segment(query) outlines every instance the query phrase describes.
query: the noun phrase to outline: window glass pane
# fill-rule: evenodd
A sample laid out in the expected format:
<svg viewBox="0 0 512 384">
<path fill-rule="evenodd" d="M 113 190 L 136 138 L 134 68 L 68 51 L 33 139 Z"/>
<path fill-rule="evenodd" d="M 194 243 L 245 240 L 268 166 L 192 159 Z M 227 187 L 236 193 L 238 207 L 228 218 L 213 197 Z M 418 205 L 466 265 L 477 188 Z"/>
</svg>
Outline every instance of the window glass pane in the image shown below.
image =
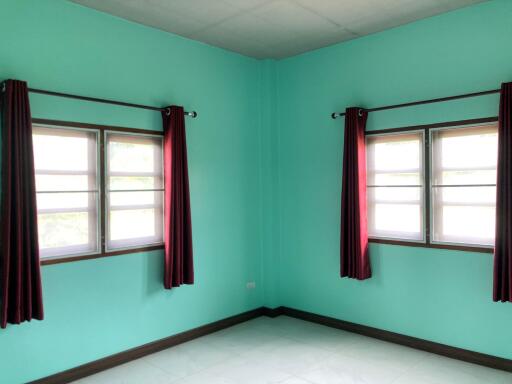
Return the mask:
<svg viewBox="0 0 512 384">
<path fill-rule="evenodd" d="M 421 240 L 421 219 L 420 204 L 383 204 L 377 203 L 375 206 L 375 223 L 374 228 L 377 236 L 395 237 L 395 236 L 406 239 L 412 239 Z"/>
<path fill-rule="evenodd" d="M 91 182 L 89 175 L 58 175 L 36 174 L 36 188 L 38 192 L 45 191 L 89 191 L 92 186 L 92 190 L 96 190 L 95 182 Z"/>
<path fill-rule="evenodd" d="M 107 221 L 108 230 L 107 237 L 107 249 L 111 250 L 162 243 L 163 239 L 163 169 L 162 138 L 142 135 L 121 135 L 110 132 L 107 136 L 107 166 L 107 181 L 109 188 L 107 210 L 108 208 Z M 143 191 L 148 189 L 157 191 Z"/>
<path fill-rule="evenodd" d="M 59 213 L 44 213 L 38 215 L 39 246 L 40 246 L 41 257 L 90 252 L 96 251 L 96 245 L 94 240 L 97 236 L 96 232 L 91 233 L 91 229 L 95 230 L 96 226 L 90 226 L 91 222 L 96 223 L 97 219 L 95 212 L 61 212 Z"/>
<path fill-rule="evenodd" d="M 41 258 L 48 257 L 98 252 L 99 248 L 98 223 L 98 215 L 97 144 L 97 131 L 92 131 L 43 127 L 35 125 L 33 129 L 34 155 L 36 179 L 39 242 Z"/>
<path fill-rule="evenodd" d="M 458 128 L 435 131 L 432 135 L 433 145 L 433 182 L 435 185 L 458 184 L 496 184 L 497 146 L 497 129 L 495 125 L 490 126 L 481 126 L 466 128 Z"/>
<path fill-rule="evenodd" d="M 112 241 L 118 240 L 144 238 L 150 237 L 154 238 L 154 241 L 162 239 L 156 239 L 160 231 L 158 231 L 155 224 L 157 216 L 160 216 L 156 209 L 134 209 L 132 210 L 115 210 L 110 212 L 111 229 L 110 233 Z"/>
<path fill-rule="evenodd" d="M 385 203 L 392 202 L 409 202 L 420 203 L 422 198 L 421 194 L 423 189 L 420 187 L 374 187 L 369 189 L 367 193 L 369 201 L 374 202 L 381 202 Z"/>
<path fill-rule="evenodd" d="M 87 171 L 95 167 L 96 157 L 91 157 L 91 145 L 93 146 L 92 151 L 96 151 L 95 145 L 96 139 L 96 134 L 84 131 L 56 128 L 50 128 L 35 126 L 33 130 L 33 141 L 35 168 L 37 170 L 78 171 Z M 94 162 L 93 167 L 91 163 Z"/>
<path fill-rule="evenodd" d="M 423 138 L 421 133 L 407 133 L 405 134 L 399 134 L 376 136 L 369 136 L 367 139 L 367 184 L 371 186 L 394 185 L 423 185 L 423 151 L 422 146 Z"/>
<path fill-rule="evenodd" d="M 380 161 L 371 161 L 368 165 L 370 170 L 379 171 L 400 171 L 404 169 L 414 169 L 419 170 L 422 163 L 420 146 L 421 142 L 421 133 L 400 133 L 396 134 L 368 136 L 367 143 L 371 148 L 371 155 Z"/>
<path fill-rule="evenodd" d="M 381 185 L 379 186 L 388 185 L 394 185 L 392 186 L 401 185 L 416 185 L 414 186 L 422 185 L 421 174 L 417 171 L 406 173 L 407 172 L 399 173 L 374 173 L 374 185 Z"/>
<path fill-rule="evenodd" d="M 135 173 L 140 172 L 161 173 L 162 161 L 161 139 L 143 136 L 119 135 L 111 134 L 109 137 L 109 172 Z"/>
<path fill-rule="evenodd" d="M 434 184 L 439 185 L 458 185 L 491 184 L 495 184 L 497 175 L 495 168 L 490 170 L 468 170 L 448 171 L 444 170 L 439 172 L 435 180 L 434 179 Z"/>
<path fill-rule="evenodd" d="M 461 128 L 437 131 L 435 134 L 435 140 L 437 140 L 440 151 L 437 158 L 441 163 L 442 168 L 478 169 L 482 167 L 486 167 L 495 168 L 497 160 L 497 133 L 496 128 L 489 129 L 489 127 L 473 127 L 471 128 Z"/>
<path fill-rule="evenodd" d="M 79 210 L 83 211 L 90 210 L 96 210 L 96 206 L 97 192 L 90 192 L 88 193 L 37 193 L 37 205 L 38 211 L 53 210 L 59 209 L 60 210 Z"/>
<path fill-rule="evenodd" d="M 382 237 L 397 238 L 411 240 L 421 240 L 423 237 L 423 221 L 422 217 L 423 203 L 423 187 L 377 187 L 368 189 L 368 224 L 369 236 L 374 237 Z"/>
<path fill-rule="evenodd" d="M 420 162 L 418 147 L 419 143 L 418 138 L 404 137 L 404 140 L 380 140 L 375 143 L 374 147 L 375 157 L 381 160 L 381 161 L 375 163 L 373 169 L 377 171 L 403 170 L 405 165 L 408 168 L 419 168 Z"/>
<path fill-rule="evenodd" d="M 485 204 L 494 206 L 496 197 L 496 187 L 439 187 L 433 189 L 436 197 L 438 204 Z"/>
<path fill-rule="evenodd" d="M 494 239 L 496 187 L 480 185 L 495 185 L 496 181 L 497 149 L 497 126 L 493 125 L 437 130 L 432 133 L 432 184 L 432 210 L 433 216 L 432 223 L 433 227 L 432 240 L 436 242 L 459 243 L 477 245 L 493 245 Z"/>
<path fill-rule="evenodd" d="M 161 177 L 130 176 L 110 176 L 110 181 L 109 190 L 131 190 L 135 189 L 137 190 L 146 189 L 163 189 L 163 181 Z"/>
<path fill-rule="evenodd" d="M 494 240 L 495 222 L 495 216 L 494 207 L 469 205 L 467 206 L 456 206 L 444 205 L 438 213 L 440 225 L 435 230 L 435 240 L 439 241 L 457 243 L 471 244 L 492 245 Z M 440 232 L 436 231 L 440 228 Z"/>
<path fill-rule="evenodd" d="M 162 205 L 163 197 L 163 192 L 159 191 L 155 192 L 142 192 L 137 191 L 133 192 L 109 192 L 109 205 L 113 208 L 121 206 L 130 206 L 153 205 Z"/>
<path fill-rule="evenodd" d="M 434 215 L 433 236 L 433 240 L 439 242 L 444 242 L 487 245 L 492 245 L 494 237 L 495 225 L 495 203 L 496 187 L 443 187 L 433 189 L 433 209 Z"/>
</svg>

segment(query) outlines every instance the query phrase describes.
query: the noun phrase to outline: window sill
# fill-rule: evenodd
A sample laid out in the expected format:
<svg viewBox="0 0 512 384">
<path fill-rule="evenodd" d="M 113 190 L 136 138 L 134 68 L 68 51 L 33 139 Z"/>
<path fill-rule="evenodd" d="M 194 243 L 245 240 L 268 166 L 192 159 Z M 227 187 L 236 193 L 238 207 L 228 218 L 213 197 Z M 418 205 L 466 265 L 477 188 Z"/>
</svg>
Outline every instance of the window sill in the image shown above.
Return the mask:
<svg viewBox="0 0 512 384">
<path fill-rule="evenodd" d="M 418 247 L 440 249 L 454 250 L 470 252 L 487 253 L 493 254 L 495 249 L 481 246 L 460 245 L 446 244 L 441 244 L 425 243 L 406 241 L 386 239 L 382 239 L 370 238 L 369 241 L 371 243 L 375 243 L 396 245 L 414 247 Z"/>
<path fill-rule="evenodd" d="M 40 262 L 41 266 L 58 264 L 79 261 L 101 258 L 116 256 L 127 254 L 144 252 L 164 249 L 164 245 L 163 244 L 159 245 L 156 245 L 144 247 L 122 250 L 114 251 L 110 251 L 102 253 L 85 255 L 75 256 L 65 256 L 45 259 L 41 259 Z"/>
</svg>

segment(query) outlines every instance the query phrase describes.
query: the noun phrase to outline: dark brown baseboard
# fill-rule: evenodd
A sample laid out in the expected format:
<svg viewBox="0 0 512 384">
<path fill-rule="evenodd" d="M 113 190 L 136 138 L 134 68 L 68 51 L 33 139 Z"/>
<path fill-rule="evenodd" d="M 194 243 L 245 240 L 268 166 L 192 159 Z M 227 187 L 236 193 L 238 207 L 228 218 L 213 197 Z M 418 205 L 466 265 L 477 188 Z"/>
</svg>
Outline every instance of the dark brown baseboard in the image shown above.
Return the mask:
<svg viewBox="0 0 512 384">
<path fill-rule="evenodd" d="M 43 378 L 31 382 L 28 384 L 62 384 L 71 382 L 134 360 L 145 356 L 212 333 L 246 321 L 262 316 L 264 311 L 263 307 L 246 312 L 180 333 L 166 338 L 155 341 L 97 360 L 90 362 L 68 370 Z"/>
<path fill-rule="evenodd" d="M 343 330 L 417 349 L 455 359 L 496 369 L 512 372 L 512 360 L 471 351 L 417 338 L 333 318 L 286 307 L 280 307 L 274 308 L 263 307 L 224 319 L 137 347 L 40 379 L 33 381 L 28 384 L 65 384 L 117 366 L 145 356 L 209 334 L 261 316 L 267 316 L 273 318 L 284 315 L 334 328 Z"/>
<path fill-rule="evenodd" d="M 277 317 L 283 314 L 283 308 L 285 307 L 268 308 L 270 307 L 262 307 L 262 313 L 263 315 L 268 317 L 273 318 Z"/>
<path fill-rule="evenodd" d="M 512 360 L 472 351 L 413 337 L 384 330 L 341 320 L 334 318 L 303 311 L 286 307 L 280 307 L 273 310 L 279 313 L 288 316 L 315 323 L 330 327 L 339 329 L 386 341 L 432 353 L 459 360 L 488 367 L 505 371 L 512 372 Z"/>
</svg>

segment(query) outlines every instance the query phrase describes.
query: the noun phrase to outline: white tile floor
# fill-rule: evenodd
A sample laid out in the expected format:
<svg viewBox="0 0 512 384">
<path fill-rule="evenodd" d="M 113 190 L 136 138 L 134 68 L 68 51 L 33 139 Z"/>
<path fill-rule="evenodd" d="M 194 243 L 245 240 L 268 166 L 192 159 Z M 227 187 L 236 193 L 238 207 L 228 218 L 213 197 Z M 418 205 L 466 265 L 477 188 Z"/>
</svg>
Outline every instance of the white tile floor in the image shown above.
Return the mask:
<svg viewBox="0 0 512 384">
<path fill-rule="evenodd" d="M 169 349 L 75 382 L 81 384 L 254 384 L 271 383 L 294 384 L 512 384 L 512 374 L 450 359 L 385 342 L 283 316 L 273 319 L 262 317 Z"/>
</svg>

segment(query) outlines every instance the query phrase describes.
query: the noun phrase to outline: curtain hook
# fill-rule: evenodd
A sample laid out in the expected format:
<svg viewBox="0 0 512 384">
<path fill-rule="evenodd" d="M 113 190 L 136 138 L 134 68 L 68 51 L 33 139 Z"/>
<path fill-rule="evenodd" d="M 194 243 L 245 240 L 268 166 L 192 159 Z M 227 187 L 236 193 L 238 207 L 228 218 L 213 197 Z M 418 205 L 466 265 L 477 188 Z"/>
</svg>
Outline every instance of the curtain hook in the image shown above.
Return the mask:
<svg viewBox="0 0 512 384">
<path fill-rule="evenodd" d="M 169 116 L 170 116 L 171 112 L 171 110 L 169 106 L 167 109 L 166 107 L 166 115 Z"/>
</svg>

